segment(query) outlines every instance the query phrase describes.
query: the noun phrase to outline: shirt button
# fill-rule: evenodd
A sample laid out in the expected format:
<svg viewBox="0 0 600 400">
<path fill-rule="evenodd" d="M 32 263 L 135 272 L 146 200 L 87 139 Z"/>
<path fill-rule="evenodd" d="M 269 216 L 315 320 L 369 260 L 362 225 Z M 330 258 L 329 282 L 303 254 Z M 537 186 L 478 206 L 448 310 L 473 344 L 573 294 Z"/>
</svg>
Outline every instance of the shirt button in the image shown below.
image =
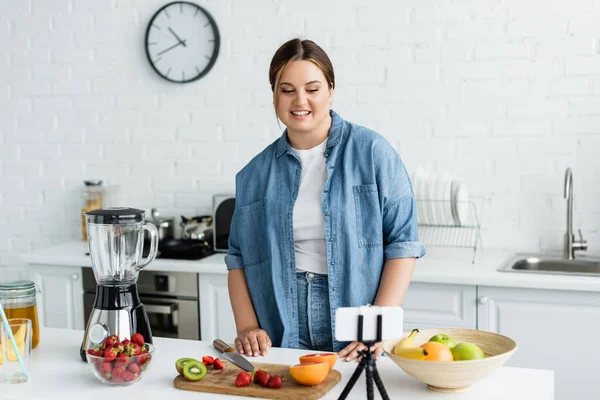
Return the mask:
<svg viewBox="0 0 600 400">
<path fill-rule="evenodd" d="M 328 189 L 324 189 L 324 192 L 327 193 L 328 193 Z"/>
<path fill-rule="evenodd" d="M 333 238 L 329 238 L 329 242 L 333 242 Z"/>
<path fill-rule="evenodd" d="M 329 216 L 331 215 L 330 212 L 325 212 L 327 213 L 324 215 Z"/>
<path fill-rule="evenodd" d="M 332 260 L 331 265 L 335 265 L 335 262 L 333 261 Z"/>
<path fill-rule="evenodd" d="M 307 275 L 309 279 L 311 279 L 315 276 L 314 275 L 313 273 L 308 273 L 308 275 Z"/>
<path fill-rule="evenodd" d="M 333 286 L 332 291 L 334 291 L 335 293 L 336 289 L 335 286 L 334 288 Z"/>
<path fill-rule="evenodd" d="M 332 165 L 330 165 L 329 168 L 331 170 L 335 167 Z"/>
</svg>

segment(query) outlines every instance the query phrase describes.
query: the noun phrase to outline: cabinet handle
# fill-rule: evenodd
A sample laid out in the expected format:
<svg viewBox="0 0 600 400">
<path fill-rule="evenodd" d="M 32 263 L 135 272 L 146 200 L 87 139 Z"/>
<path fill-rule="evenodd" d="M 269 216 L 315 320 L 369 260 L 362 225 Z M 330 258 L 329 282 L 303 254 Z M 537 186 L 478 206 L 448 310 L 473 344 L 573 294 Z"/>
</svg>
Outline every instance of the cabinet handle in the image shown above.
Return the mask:
<svg viewBox="0 0 600 400">
<path fill-rule="evenodd" d="M 483 296 L 479 298 L 479 304 L 487 304 L 489 299 L 488 298 L 487 296 Z"/>
<path fill-rule="evenodd" d="M 73 274 L 72 275 L 72 280 L 75 281 L 79 279 L 79 275 L 75 273 Z"/>
</svg>

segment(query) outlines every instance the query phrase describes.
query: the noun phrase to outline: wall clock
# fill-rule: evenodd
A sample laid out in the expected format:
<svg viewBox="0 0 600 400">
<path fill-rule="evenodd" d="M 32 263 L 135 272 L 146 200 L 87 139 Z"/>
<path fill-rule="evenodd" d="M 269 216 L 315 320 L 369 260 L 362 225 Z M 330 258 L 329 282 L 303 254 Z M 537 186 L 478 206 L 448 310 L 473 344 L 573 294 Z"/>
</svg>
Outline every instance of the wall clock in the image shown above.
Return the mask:
<svg viewBox="0 0 600 400">
<path fill-rule="evenodd" d="M 150 20 L 146 31 L 145 42 L 146 55 L 152 67 L 162 78 L 175 83 L 187 83 L 199 79 L 208 73 L 215 63 L 218 55 L 220 44 L 219 32 L 215 21 L 207 11 L 194 3 L 183 1 L 176 1 L 165 5 L 156 12 Z"/>
</svg>

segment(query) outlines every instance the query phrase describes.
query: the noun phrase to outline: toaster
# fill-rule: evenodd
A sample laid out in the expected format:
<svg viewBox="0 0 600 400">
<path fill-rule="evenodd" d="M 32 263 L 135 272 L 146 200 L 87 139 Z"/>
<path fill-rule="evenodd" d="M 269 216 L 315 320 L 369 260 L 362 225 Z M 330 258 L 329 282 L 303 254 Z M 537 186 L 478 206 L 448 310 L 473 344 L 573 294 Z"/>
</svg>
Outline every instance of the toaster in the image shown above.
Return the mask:
<svg viewBox="0 0 600 400">
<path fill-rule="evenodd" d="M 213 227 L 214 231 L 213 238 L 213 247 L 215 252 L 228 252 L 228 242 L 231 222 L 235 208 L 235 196 L 228 194 L 215 194 L 213 197 Z"/>
</svg>

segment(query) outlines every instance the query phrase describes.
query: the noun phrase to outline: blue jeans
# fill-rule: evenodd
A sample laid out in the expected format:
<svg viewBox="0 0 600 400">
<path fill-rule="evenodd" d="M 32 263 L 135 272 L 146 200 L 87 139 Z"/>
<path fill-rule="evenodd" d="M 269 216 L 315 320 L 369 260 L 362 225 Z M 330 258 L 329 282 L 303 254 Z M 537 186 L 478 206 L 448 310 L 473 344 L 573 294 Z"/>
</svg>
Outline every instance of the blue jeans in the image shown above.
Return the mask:
<svg viewBox="0 0 600 400">
<path fill-rule="evenodd" d="M 297 272 L 298 311 L 299 343 L 299 349 L 323 351 L 333 351 L 333 344 L 331 328 L 331 320 L 330 309 L 328 276 L 309 272 Z"/>
</svg>

